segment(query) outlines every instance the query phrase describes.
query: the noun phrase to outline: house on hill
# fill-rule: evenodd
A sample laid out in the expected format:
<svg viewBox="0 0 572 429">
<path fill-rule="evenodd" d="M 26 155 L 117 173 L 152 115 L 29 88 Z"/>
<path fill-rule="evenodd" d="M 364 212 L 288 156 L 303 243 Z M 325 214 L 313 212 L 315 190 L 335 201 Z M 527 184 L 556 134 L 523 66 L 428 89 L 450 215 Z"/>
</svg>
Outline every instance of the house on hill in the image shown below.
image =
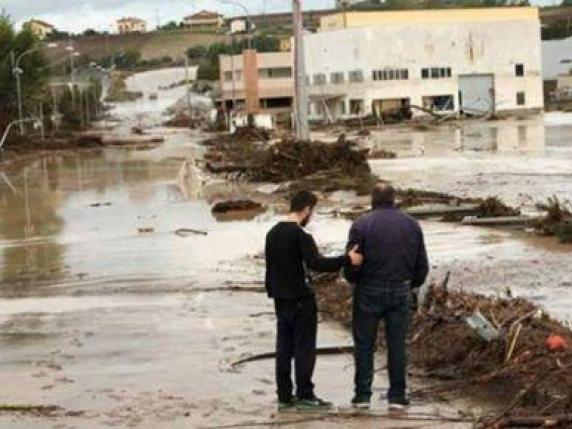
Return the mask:
<svg viewBox="0 0 572 429">
<path fill-rule="evenodd" d="M 116 22 L 118 34 L 137 33 L 145 33 L 147 30 L 147 24 L 144 20 L 134 17 L 127 17 L 119 19 Z"/>
<path fill-rule="evenodd" d="M 37 37 L 42 40 L 44 39 L 55 30 L 55 27 L 47 22 L 35 19 L 33 19 L 23 24 L 23 27 L 30 30 Z"/>
<path fill-rule="evenodd" d="M 184 26 L 191 29 L 200 30 L 206 30 L 217 31 L 221 29 L 224 25 L 224 18 L 221 14 L 211 11 L 203 10 L 196 13 L 185 17 L 183 21 Z"/>
</svg>

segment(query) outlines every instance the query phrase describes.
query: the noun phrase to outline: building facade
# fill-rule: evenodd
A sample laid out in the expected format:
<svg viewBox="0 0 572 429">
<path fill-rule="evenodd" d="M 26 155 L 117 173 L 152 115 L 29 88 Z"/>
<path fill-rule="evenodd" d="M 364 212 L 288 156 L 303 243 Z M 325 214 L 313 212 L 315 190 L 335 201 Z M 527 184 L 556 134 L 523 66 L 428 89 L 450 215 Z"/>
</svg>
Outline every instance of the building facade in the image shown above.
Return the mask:
<svg viewBox="0 0 572 429">
<path fill-rule="evenodd" d="M 191 29 L 207 31 L 217 31 L 221 29 L 224 25 L 224 20 L 223 16 L 215 12 L 205 10 L 196 13 L 185 17 L 182 23 L 187 27 Z"/>
<path fill-rule="evenodd" d="M 147 26 L 146 21 L 138 18 L 132 17 L 120 18 L 116 23 L 118 34 L 137 33 L 145 33 L 147 30 Z"/>
<path fill-rule="evenodd" d="M 292 54 L 288 52 L 279 52 L 259 53 L 254 50 L 246 50 L 240 55 L 220 55 L 219 60 L 220 66 L 221 100 L 226 109 L 230 110 L 234 104 L 235 108 L 250 114 L 265 113 L 279 113 L 290 112 L 294 95 L 294 84 Z"/>
<path fill-rule="evenodd" d="M 540 25 L 538 9 L 530 7 L 516 8 L 430 10 L 338 13 L 323 17 L 319 33 L 305 35 L 305 47 L 307 80 L 311 102 L 310 117 L 314 119 L 338 119 L 370 114 L 412 105 L 438 112 L 494 112 L 525 110 L 535 111 L 543 109 Z M 414 114 L 422 111 L 413 109 Z"/>
<path fill-rule="evenodd" d="M 23 27 L 30 30 L 33 34 L 41 40 L 45 39 L 45 38 L 55 30 L 54 26 L 44 21 L 34 19 L 24 23 Z"/>
</svg>

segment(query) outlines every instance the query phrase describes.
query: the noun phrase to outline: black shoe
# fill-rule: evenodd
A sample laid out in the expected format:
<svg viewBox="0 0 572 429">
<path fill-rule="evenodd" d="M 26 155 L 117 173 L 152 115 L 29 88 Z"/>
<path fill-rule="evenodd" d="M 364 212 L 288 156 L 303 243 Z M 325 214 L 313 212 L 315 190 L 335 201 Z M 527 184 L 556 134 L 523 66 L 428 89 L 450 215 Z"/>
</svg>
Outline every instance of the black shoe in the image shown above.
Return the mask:
<svg viewBox="0 0 572 429">
<path fill-rule="evenodd" d="M 411 403 L 409 399 L 405 398 L 400 398 L 402 399 L 389 399 L 389 410 L 397 410 L 395 411 L 403 410 L 409 407 Z"/>
<path fill-rule="evenodd" d="M 333 408 L 333 404 L 331 402 L 325 401 L 317 397 L 305 399 L 298 399 L 296 402 L 296 408 L 300 411 L 317 411 L 330 410 Z"/>
<path fill-rule="evenodd" d="M 370 398 L 358 396 L 357 395 L 352 399 L 351 403 L 354 408 L 359 409 L 369 409 L 370 407 Z"/>
<path fill-rule="evenodd" d="M 277 411 L 279 412 L 283 412 L 294 411 L 296 408 L 296 398 L 294 397 L 287 401 L 279 401 L 277 407 Z"/>
</svg>

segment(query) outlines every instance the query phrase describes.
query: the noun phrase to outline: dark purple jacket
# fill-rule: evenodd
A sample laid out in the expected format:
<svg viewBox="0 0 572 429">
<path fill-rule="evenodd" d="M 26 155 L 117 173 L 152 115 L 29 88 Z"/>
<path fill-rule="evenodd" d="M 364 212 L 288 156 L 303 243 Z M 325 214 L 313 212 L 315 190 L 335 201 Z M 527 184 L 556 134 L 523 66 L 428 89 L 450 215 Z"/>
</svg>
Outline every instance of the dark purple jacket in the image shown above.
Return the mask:
<svg viewBox="0 0 572 429">
<path fill-rule="evenodd" d="M 346 271 L 346 277 L 350 282 L 368 286 L 368 287 L 397 285 L 410 282 L 412 287 L 420 287 L 425 281 L 429 271 L 428 260 L 422 231 L 417 221 L 407 214 L 389 204 L 377 208 L 357 219 L 352 226 L 349 233 L 348 248 L 358 243 L 360 251 L 364 256 L 364 262 L 359 270 Z"/>
</svg>

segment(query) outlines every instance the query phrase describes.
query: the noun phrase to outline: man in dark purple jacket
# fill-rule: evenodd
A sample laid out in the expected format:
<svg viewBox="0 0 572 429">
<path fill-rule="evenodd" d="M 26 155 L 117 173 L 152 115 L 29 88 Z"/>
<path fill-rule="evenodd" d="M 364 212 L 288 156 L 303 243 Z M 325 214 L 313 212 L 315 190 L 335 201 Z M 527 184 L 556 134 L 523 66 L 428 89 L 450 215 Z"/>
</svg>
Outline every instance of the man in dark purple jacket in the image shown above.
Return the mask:
<svg viewBox="0 0 572 429">
<path fill-rule="evenodd" d="M 425 282 L 429 269 L 423 234 L 418 222 L 395 206 L 395 190 L 390 184 L 378 183 L 372 191 L 372 211 L 358 218 L 351 227 L 348 248 L 358 245 L 364 257 L 362 268 L 346 271 L 346 276 L 351 283 L 355 284 L 353 302 L 353 333 L 355 345 L 355 395 L 351 402 L 356 408 L 369 408 L 373 376 L 373 358 L 379 322 L 384 318 L 388 352 L 388 368 L 390 385 L 387 397 L 390 409 L 402 409 L 410 404 L 406 394 L 406 342 L 412 293 Z"/>
</svg>

